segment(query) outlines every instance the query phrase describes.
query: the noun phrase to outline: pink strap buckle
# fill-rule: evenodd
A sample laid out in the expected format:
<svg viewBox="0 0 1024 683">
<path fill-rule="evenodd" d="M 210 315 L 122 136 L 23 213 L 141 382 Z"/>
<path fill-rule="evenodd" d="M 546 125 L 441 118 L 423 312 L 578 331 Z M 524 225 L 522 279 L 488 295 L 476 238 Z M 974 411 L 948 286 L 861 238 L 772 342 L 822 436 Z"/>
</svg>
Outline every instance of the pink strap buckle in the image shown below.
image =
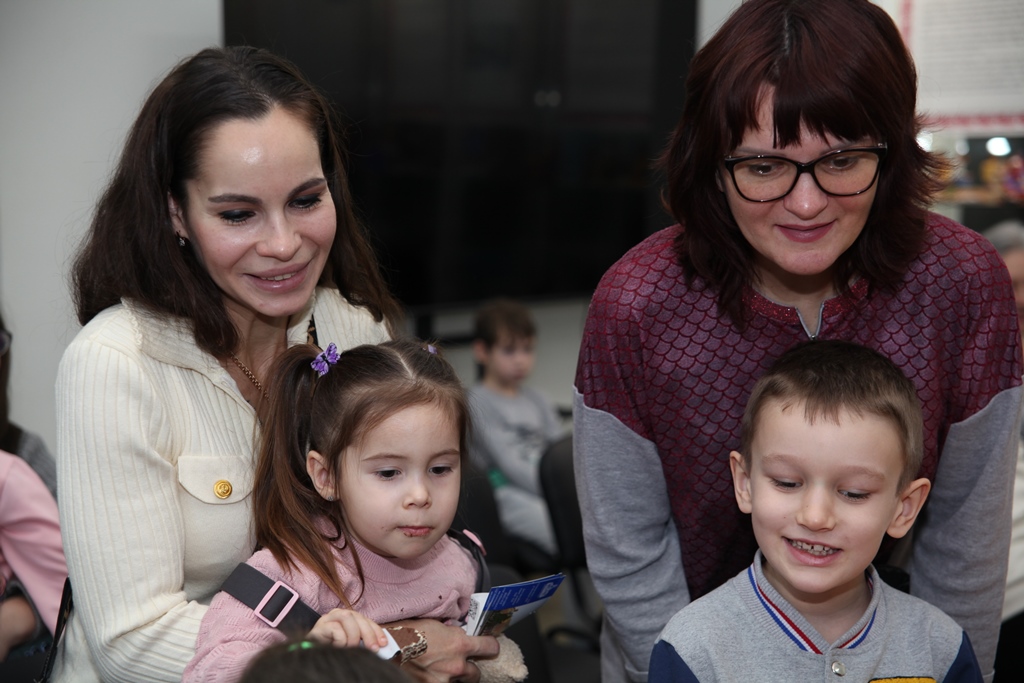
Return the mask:
<svg viewBox="0 0 1024 683">
<path fill-rule="evenodd" d="M 276 581 L 254 610 L 257 617 L 275 629 L 288 614 L 295 603 L 299 600 L 299 596 L 297 592 L 289 586 L 281 581 Z M 262 611 L 267 604 L 277 593 L 278 589 L 283 589 L 291 594 L 290 599 L 280 611 L 276 617 L 272 620 L 265 616 Z"/>
</svg>

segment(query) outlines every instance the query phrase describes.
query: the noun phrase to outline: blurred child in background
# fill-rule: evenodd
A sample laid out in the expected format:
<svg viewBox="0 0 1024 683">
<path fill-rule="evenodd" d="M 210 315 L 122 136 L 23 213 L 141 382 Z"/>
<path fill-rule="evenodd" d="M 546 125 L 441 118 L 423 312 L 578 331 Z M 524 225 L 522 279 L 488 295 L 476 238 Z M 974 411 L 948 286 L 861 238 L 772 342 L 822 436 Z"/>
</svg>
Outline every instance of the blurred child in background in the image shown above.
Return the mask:
<svg viewBox="0 0 1024 683">
<path fill-rule="evenodd" d="M 478 382 L 468 390 L 474 422 L 471 450 L 474 464 L 487 472 L 493 486 L 502 524 L 508 534 L 531 542 L 549 554 L 557 552 L 551 521 L 539 482 L 539 463 L 545 449 L 565 433 L 554 407 L 544 396 L 524 383 L 532 372 L 535 360 L 536 328 L 530 313 L 522 303 L 508 299 L 497 299 L 485 304 L 476 315 L 473 350 L 479 370 Z"/>
</svg>

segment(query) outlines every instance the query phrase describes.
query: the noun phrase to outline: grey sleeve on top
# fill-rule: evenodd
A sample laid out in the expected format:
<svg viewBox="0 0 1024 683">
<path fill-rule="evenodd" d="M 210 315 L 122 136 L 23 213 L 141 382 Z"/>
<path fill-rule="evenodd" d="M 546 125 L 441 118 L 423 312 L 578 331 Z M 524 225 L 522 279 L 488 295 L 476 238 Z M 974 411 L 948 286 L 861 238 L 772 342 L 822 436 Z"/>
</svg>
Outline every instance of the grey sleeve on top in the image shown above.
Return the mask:
<svg viewBox="0 0 1024 683">
<path fill-rule="evenodd" d="M 914 528 L 913 550 L 909 567 L 912 593 L 941 609 L 959 623 L 969 636 L 987 682 L 991 680 L 1000 624 L 1009 548 L 1013 481 L 1020 427 L 1022 390 L 1020 386 L 1002 391 L 982 410 L 964 421 L 950 426 L 929 498 Z"/>
<path fill-rule="evenodd" d="M 646 681 L 650 655 L 661 631 L 676 612 L 689 602 L 689 594 L 681 559 L 678 535 L 671 516 L 667 488 L 660 459 L 654 444 L 635 433 L 610 414 L 587 407 L 577 390 L 574 408 L 574 457 L 576 478 L 584 527 L 588 566 L 605 608 L 605 632 L 602 636 L 602 673 L 604 683 L 616 683 L 621 680 L 621 668 L 617 671 L 610 663 L 624 664 L 629 682 Z"/>
</svg>

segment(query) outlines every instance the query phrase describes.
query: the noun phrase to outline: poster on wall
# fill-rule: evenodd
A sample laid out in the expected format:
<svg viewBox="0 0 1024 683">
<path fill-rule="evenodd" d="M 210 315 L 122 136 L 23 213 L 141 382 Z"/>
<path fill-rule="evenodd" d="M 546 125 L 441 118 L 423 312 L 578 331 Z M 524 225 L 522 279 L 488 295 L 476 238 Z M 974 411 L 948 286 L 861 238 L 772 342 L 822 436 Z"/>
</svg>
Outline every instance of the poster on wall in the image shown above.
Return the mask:
<svg viewBox="0 0 1024 683">
<path fill-rule="evenodd" d="M 989 134 L 1024 135 L 1024 3 L 1020 0 L 921 0 L 891 1 L 878 3 L 893 13 L 916 62 L 919 79 L 918 107 L 937 128 L 967 136 Z"/>
</svg>

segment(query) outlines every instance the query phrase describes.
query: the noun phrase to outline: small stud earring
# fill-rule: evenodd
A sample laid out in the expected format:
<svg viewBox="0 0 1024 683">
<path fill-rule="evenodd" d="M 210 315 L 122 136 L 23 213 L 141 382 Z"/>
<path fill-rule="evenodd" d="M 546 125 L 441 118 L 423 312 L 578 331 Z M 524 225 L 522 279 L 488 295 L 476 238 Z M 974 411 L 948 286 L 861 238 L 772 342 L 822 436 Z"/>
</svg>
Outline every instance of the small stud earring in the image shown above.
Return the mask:
<svg viewBox="0 0 1024 683">
<path fill-rule="evenodd" d="M 182 248 L 186 246 L 186 241 L 184 237 L 180 235 L 177 236 L 179 247 L 183 247 Z"/>
<path fill-rule="evenodd" d="M 325 499 L 329 502 L 334 502 L 335 499 L 333 495 L 328 495 Z"/>
</svg>

